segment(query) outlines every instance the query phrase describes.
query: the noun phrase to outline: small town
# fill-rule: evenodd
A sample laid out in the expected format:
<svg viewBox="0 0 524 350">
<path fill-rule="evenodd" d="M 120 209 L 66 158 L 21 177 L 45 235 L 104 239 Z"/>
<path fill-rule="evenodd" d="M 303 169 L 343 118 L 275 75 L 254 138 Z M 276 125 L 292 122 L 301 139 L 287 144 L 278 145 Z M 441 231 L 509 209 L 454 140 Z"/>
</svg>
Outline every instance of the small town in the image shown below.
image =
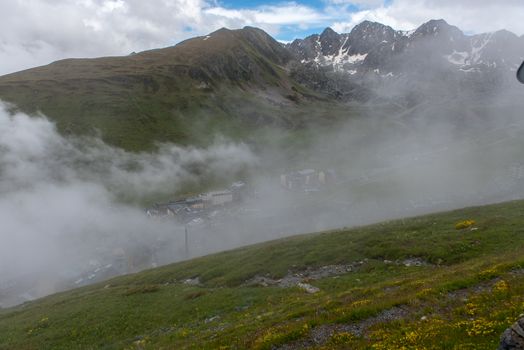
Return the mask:
<svg viewBox="0 0 524 350">
<path fill-rule="evenodd" d="M 227 188 L 199 194 L 199 195 L 154 205 L 146 210 L 147 215 L 151 217 L 173 217 L 179 222 L 185 224 L 195 224 L 203 222 L 206 219 L 212 219 L 220 215 L 221 210 L 229 208 L 233 206 L 240 206 L 249 199 L 256 199 L 259 194 L 257 189 L 253 186 L 241 181 L 237 181 Z M 331 184 L 335 184 L 337 179 L 335 171 L 332 169 L 325 170 L 311 169 L 301 169 L 303 170 L 294 171 L 280 175 L 280 186 L 290 192 L 295 193 L 300 193 L 313 194 L 321 191 Z M 273 185 L 278 184 L 274 180 Z"/>
<path fill-rule="evenodd" d="M 254 224 L 261 214 L 256 207 L 262 195 L 255 186 L 242 181 L 235 181 L 229 187 L 199 194 L 194 196 L 156 204 L 146 209 L 144 214 L 153 220 L 172 220 L 174 230 L 172 239 L 157 239 L 147 245 L 134 241 L 125 242 L 120 246 L 104 248 L 102 253 L 88 260 L 82 270 L 72 274 L 68 281 L 59 286 L 51 285 L 45 276 L 40 277 L 28 276 L 28 279 L 36 279 L 38 283 L 28 284 L 7 280 L 0 287 L 0 295 L 4 299 L 0 307 L 12 305 L 32 300 L 43 291 L 60 290 L 66 288 L 83 286 L 102 281 L 114 276 L 135 272 L 192 256 L 194 250 L 208 235 L 237 220 L 243 218 Z M 313 195 L 317 194 L 336 181 L 335 170 L 302 169 L 283 174 L 270 181 L 275 189 L 284 189 L 287 193 Z M 185 240 L 176 239 L 181 234 L 185 234 Z M 166 249 L 174 245 L 178 246 L 171 249 Z"/>
</svg>

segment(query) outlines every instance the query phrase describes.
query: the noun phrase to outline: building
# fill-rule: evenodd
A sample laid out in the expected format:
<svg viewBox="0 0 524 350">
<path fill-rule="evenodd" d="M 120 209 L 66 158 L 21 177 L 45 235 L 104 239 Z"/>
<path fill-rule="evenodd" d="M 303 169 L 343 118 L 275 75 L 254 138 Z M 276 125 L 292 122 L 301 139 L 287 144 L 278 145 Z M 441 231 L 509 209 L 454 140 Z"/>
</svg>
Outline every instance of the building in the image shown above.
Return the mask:
<svg viewBox="0 0 524 350">
<path fill-rule="evenodd" d="M 247 198 L 248 195 L 249 197 L 248 188 L 244 182 L 240 181 L 237 182 L 234 182 L 230 187 L 230 191 L 232 192 L 233 196 L 233 202 L 240 202 Z"/>
<path fill-rule="evenodd" d="M 309 193 L 318 191 L 322 187 L 335 183 L 336 179 L 335 172 L 331 169 L 326 170 L 305 169 L 280 175 L 280 182 L 283 187 L 289 190 L 296 191 L 305 191 Z"/>
<path fill-rule="evenodd" d="M 229 190 L 223 190 L 221 191 L 216 191 L 205 193 L 201 195 L 204 204 L 204 208 L 207 208 L 215 206 L 222 206 L 229 203 L 233 203 L 233 192 Z"/>
<path fill-rule="evenodd" d="M 162 217 L 171 216 L 186 222 L 194 219 L 200 217 L 207 212 L 230 204 L 237 203 L 246 198 L 249 194 L 245 183 L 240 181 L 232 184 L 229 189 L 208 192 L 200 194 L 196 196 L 170 202 L 166 204 L 156 204 L 146 210 L 147 215 L 153 217 Z"/>
</svg>

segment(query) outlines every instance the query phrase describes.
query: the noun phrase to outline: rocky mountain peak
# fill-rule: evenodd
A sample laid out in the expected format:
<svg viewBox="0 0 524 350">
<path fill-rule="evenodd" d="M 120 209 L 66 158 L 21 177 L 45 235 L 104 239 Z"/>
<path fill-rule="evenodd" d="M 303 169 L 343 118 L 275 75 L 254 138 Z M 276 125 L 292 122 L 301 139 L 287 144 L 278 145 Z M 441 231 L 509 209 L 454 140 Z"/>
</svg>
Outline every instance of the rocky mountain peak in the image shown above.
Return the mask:
<svg viewBox="0 0 524 350">
<path fill-rule="evenodd" d="M 223 27 L 209 34 L 209 36 L 220 34 L 226 34 L 231 32 L 233 31 L 225 27 Z"/>
<path fill-rule="evenodd" d="M 392 43 L 400 34 L 390 27 L 376 22 L 364 21 L 353 28 L 349 35 L 349 39 L 345 44 L 343 49 L 347 51 L 351 55 L 360 55 L 368 53 L 376 47 L 385 43 Z"/>
<path fill-rule="evenodd" d="M 320 39 L 338 38 L 340 35 L 331 28 L 330 27 L 326 27 L 320 35 Z"/>
<path fill-rule="evenodd" d="M 329 41 L 340 40 L 340 34 L 339 34 L 329 27 L 325 28 L 320 35 L 320 41 L 324 41 L 327 40 Z"/>
<path fill-rule="evenodd" d="M 303 39 L 295 39 L 292 43 L 287 45 L 287 48 L 293 53 L 296 58 L 301 61 L 307 61 L 312 60 L 316 57 L 322 52 L 321 47 L 319 43 L 319 35 L 315 34 L 307 37 Z"/>
<path fill-rule="evenodd" d="M 413 33 L 412 37 L 413 39 L 422 38 L 431 38 L 429 37 L 441 38 L 445 37 L 447 39 L 456 40 L 460 40 L 464 35 L 460 29 L 455 26 L 449 25 L 443 18 L 438 20 L 431 20 L 423 24 Z"/>
<path fill-rule="evenodd" d="M 332 29 L 328 27 L 321 34 L 318 39 L 321 47 L 322 55 L 332 55 L 336 53 L 340 49 L 342 37 Z"/>
<path fill-rule="evenodd" d="M 474 35 L 466 35 L 457 27 L 449 24 L 443 19 L 429 20 L 412 32 L 401 32 L 383 24 L 370 21 L 364 21 L 357 25 L 348 33 L 339 34 L 327 27 L 321 34 L 311 36 L 302 40 L 296 40 L 288 47 L 299 61 L 346 72 L 356 77 L 363 76 L 369 73 L 389 78 L 426 70 L 428 64 L 442 72 L 448 71 L 460 75 L 473 76 L 496 70 L 514 71 L 524 59 L 524 36 L 520 37 L 503 29 L 497 32 Z"/>
<path fill-rule="evenodd" d="M 517 35 L 507 30 L 503 29 L 493 33 L 492 39 L 497 41 L 510 43 L 512 44 L 516 42 L 520 39 Z"/>
<path fill-rule="evenodd" d="M 355 26 L 350 33 L 351 37 L 373 36 L 371 37 L 386 39 L 394 37 L 396 33 L 394 29 L 381 23 L 368 21 L 366 20 Z"/>
<path fill-rule="evenodd" d="M 423 23 L 418 29 L 423 30 L 431 28 L 431 31 L 435 31 L 452 27 L 451 25 L 447 23 L 448 22 L 443 19 L 432 19 L 427 22 Z"/>
<path fill-rule="evenodd" d="M 368 20 L 365 20 L 358 24 L 353 28 L 351 32 L 373 32 L 375 31 L 384 29 L 389 27 L 383 24 L 377 22 L 373 22 Z"/>
</svg>

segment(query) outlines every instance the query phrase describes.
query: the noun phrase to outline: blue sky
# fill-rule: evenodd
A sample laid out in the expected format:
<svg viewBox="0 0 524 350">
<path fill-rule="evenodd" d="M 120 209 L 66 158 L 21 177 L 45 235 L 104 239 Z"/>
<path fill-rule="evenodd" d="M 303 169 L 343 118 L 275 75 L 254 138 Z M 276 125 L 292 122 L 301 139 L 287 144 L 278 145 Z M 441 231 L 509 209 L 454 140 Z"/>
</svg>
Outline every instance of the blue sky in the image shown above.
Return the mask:
<svg viewBox="0 0 524 350">
<path fill-rule="evenodd" d="M 243 0 L 245 1 L 237 0 L 223 0 L 216 2 L 221 6 L 229 8 L 254 8 L 262 6 L 275 5 L 282 3 L 282 1 L 278 1 L 272 0 L 274 1 L 254 0 Z M 306 0 L 304 1 L 298 1 L 298 3 L 309 6 L 314 8 L 321 9 L 323 6 L 323 2 L 315 0 Z"/>
<path fill-rule="evenodd" d="M 278 34 L 274 35 L 276 39 L 282 42 L 288 42 L 292 41 L 297 38 L 304 38 L 310 35 L 321 33 L 329 25 L 327 22 L 325 25 L 311 26 L 306 29 L 299 28 L 295 26 L 282 26 Z"/>
<path fill-rule="evenodd" d="M 270 0 L 247 0 L 243 1 L 239 0 L 218 0 L 215 5 L 228 9 L 237 10 L 251 10 L 255 11 L 270 7 L 276 8 L 285 6 L 289 4 L 309 8 L 319 14 L 325 14 L 325 18 L 317 22 L 300 24 L 283 24 L 279 29 L 278 33 L 273 33 L 278 40 L 285 41 L 291 41 L 296 38 L 303 38 L 309 35 L 320 33 L 327 27 L 331 26 L 335 20 L 343 21 L 348 18 L 348 14 L 357 13 L 361 10 L 367 10 L 367 6 L 361 4 L 357 4 L 345 1 L 337 6 L 341 11 L 338 14 L 334 11 L 326 15 L 327 8 L 333 7 L 333 3 L 329 1 L 317 0 L 286 1 Z M 388 6 L 394 0 L 386 0 L 384 1 L 374 1 L 374 3 L 382 2 L 381 6 Z"/>
<path fill-rule="evenodd" d="M 262 0 L 243 0 L 245 1 L 237 0 L 221 0 L 216 3 L 222 6 L 230 8 L 253 8 L 270 5 L 276 6 L 284 2 L 282 1 L 272 0 L 268 1 Z M 319 0 L 305 0 L 301 1 L 294 1 L 297 3 L 311 7 L 320 10 L 325 7 L 327 2 Z M 345 2 L 355 10 L 355 11 L 359 9 L 358 5 L 347 2 Z M 390 5 L 394 0 L 386 0 L 382 2 L 386 6 Z"/>
<path fill-rule="evenodd" d="M 411 30 L 431 19 L 445 19 L 451 24 L 458 26 L 466 33 L 473 34 L 501 29 L 507 29 L 520 35 L 524 34 L 524 0 L 500 0 L 496 1 L 486 0 L 293 0 L 289 1 L 269 0 L 212 0 L 211 6 L 222 11 L 222 15 L 228 16 L 227 11 L 242 13 L 245 17 L 239 16 L 234 18 L 262 27 L 280 41 L 288 41 L 321 32 L 325 28 L 329 26 L 338 32 L 348 32 L 357 24 L 364 20 L 376 21 L 393 27 L 398 30 Z M 294 9 L 301 13 L 308 14 L 303 21 L 297 21 L 291 18 Z M 263 14 L 275 17 L 273 21 L 255 20 L 259 18 L 266 18 Z M 286 21 L 286 13 L 290 17 Z"/>
</svg>

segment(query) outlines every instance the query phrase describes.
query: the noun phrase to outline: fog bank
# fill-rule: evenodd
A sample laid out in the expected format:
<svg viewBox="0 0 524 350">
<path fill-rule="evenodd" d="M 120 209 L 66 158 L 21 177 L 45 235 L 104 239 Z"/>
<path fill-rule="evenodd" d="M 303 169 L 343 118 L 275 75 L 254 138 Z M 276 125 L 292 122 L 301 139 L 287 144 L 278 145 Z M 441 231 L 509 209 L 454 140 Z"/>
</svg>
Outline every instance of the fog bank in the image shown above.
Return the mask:
<svg viewBox="0 0 524 350">
<path fill-rule="evenodd" d="M 168 144 L 159 145 L 157 152 L 133 153 L 109 146 L 96 138 L 66 137 L 58 134 L 54 124 L 44 117 L 9 113 L 4 104 L 0 110 L 0 305 L 8 306 L 61 290 L 91 283 L 115 275 L 265 240 L 301 233 L 366 224 L 383 220 L 524 197 L 524 122 L 521 117 L 522 103 L 511 94 L 502 91 L 486 100 L 434 100 L 408 109 L 372 110 L 357 117 L 336 116 L 339 123 L 328 129 L 312 129 L 306 142 L 290 150 L 282 150 L 277 146 L 262 148 L 255 155 L 246 144 L 233 143 L 219 138 L 208 148 L 181 147 Z M 200 223 L 187 225 L 172 218 L 149 218 L 145 212 L 145 204 L 156 198 L 160 201 L 200 189 L 212 189 L 209 181 L 225 184 L 240 179 L 245 180 L 252 194 L 241 204 L 208 212 L 197 218 Z M 280 175 L 307 168 L 333 172 L 337 177 L 326 186 L 291 189 L 282 187 Z M 187 226 L 189 235 L 189 251 L 186 251 L 184 237 Z"/>
<path fill-rule="evenodd" d="M 131 153 L 111 147 L 94 138 L 66 138 L 57 133 L 55 125 L 42 116 L 31 117 L 20 113 L 12 115 L 7 112 L 5 104 L 0 107 L 0 304 L 12 288 L 32 290 L 26 298 L 37 297 L 60 289 L 61 281 L 75 279 L 84 272 L 110 261 L 116 250 L 128 251 L 142 247 L 151 247 L 167 241 L 165 257 L 156 259 L 162 264 L 184 257 L 179 256 L 171 239 L 177 228 L 174 222 L 152 221 L 145 215 L 144 208 L 137 204 L 146 198 L 175 193 L 187 185 L 202 186 L 202 182 L 214 175 L 232 178 L 256 163 L 256 158 L 246 145 L 220 141 L 206 149 L 183 148 L 172 145 L 160 145 L 156 153 Z M 26 282 L 29 287 L 19 287 Z M 5 304 L 13 303 L 5 300 Z"/>
</svg>

